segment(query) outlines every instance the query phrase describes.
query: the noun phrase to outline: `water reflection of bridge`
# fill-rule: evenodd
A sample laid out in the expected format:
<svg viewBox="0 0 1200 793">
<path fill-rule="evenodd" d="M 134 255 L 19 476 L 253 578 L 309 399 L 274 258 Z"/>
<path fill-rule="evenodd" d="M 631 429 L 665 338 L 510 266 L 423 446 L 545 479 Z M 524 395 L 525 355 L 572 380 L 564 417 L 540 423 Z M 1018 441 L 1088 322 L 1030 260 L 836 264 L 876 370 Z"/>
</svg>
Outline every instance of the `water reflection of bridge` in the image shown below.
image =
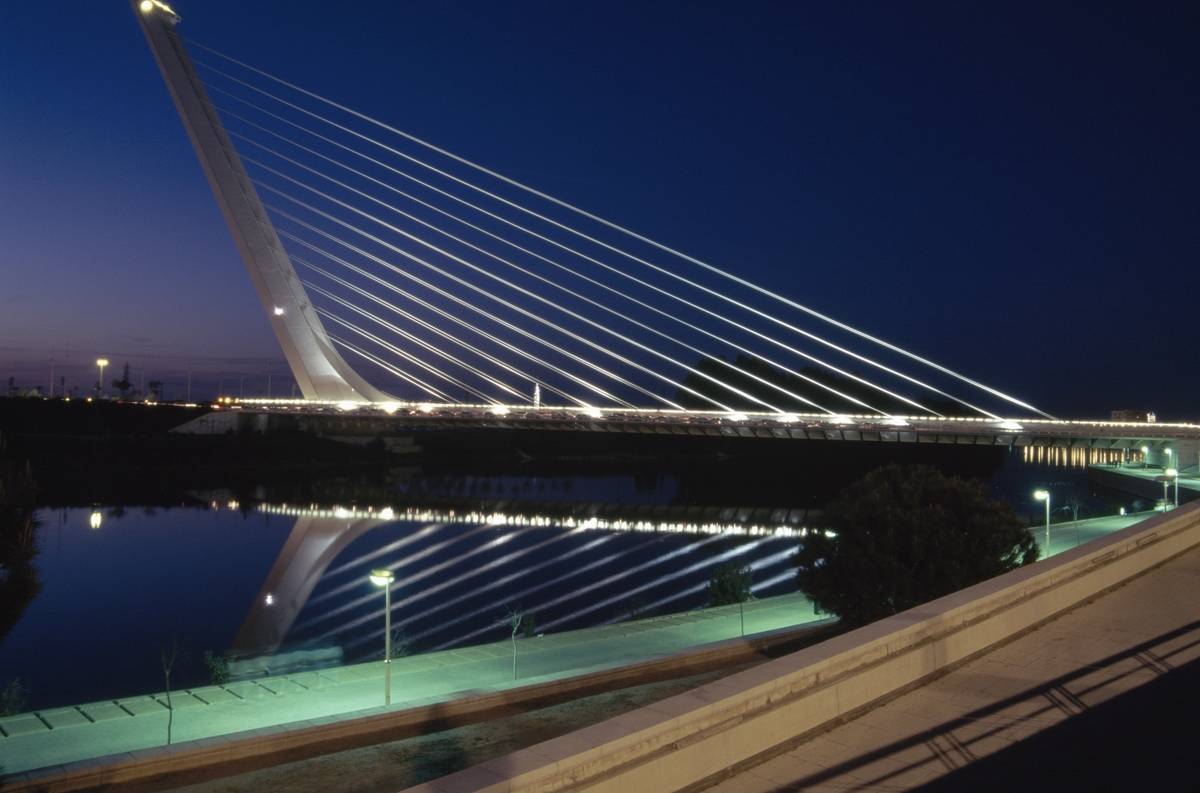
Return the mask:
<svg viewBox="0 0 1200 793">
<path fill-rule="evenodd" d="M 295 516 L 296 521 L 238 633 L 233 648 L 240 652 L 274 652 L 290 635 L 303 611 L 307 617 L 299 627 L 308 642 L 327 642 L 360 626 L 378 623 L 377 592 L 354 593 L 364 579 L 358 567 L 386 566 L 399 571 L 394 588 L 406 592 L 393 603 L 394 614 L 424 598 L 423 611 L 448 608 L 489 590 L 496 599 L 514 590 L 536 608 L 562 607 L 548 627 L 619 605 L 618 600 L 645 594 L 644 608 L 652 608 L 700 594 L 713 567 L 735 559 L 756 571 L 755 591 L 766 591 L 792 575 L 786 560 L 793 550 L 791 543 L 769 542 L 804 536 L 811 511 L 754 507 L 709 507 L 562 502 L 483 501 L 464 499 L 401 507 L 358 507 L 306 505 L 262 505 L 257 509 L 267 515 Z M 666 551 L 616 567 L 616 559 L 637 551 L 608 542 L 621 533 L 668 536 L 691 535 Z M 387 524 L 413 524 L 400 539 L 349 560 L 339 558 L 357 539 Z M 595 598 L 572 606 L 570 602 L 591 592 Z M 734 541 L 730 548 L 719 548 L 723 537 Z M 314 597 L 314 592 L 324 580 L 327 590 Z M 448 624 L 464 621 L 465 617 L 454 616 Z M 462 638 L 480 635 L 482 627 Z M 396 619 L 398 627 L 413 620 Z M 673 582 L 666 593 L 659 588 Z"/>
</svg>

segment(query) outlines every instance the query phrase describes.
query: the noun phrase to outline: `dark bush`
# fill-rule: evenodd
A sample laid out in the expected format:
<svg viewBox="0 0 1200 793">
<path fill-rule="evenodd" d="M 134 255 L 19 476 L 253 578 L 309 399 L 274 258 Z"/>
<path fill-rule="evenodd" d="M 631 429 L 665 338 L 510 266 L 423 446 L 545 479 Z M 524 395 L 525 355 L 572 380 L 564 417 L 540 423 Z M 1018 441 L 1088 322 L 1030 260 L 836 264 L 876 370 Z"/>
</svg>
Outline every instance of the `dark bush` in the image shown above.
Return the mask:
<svg viewBox="0 0 1200 793">
<path fill-rule="evenodd" d="M 930 467 L 889 465 L 873 472 L 838 495 L 823 513 L 823 531 L 809 532 L 797 556 L 798 585 L 820 609 L 837 615 L 849 625 L 859 625 L 872 622 L 1037 560 L 1039 553 L 1037 542 L 1008 505 L 989 497 L 981 484 L 946 475 Z"/>
</svg>

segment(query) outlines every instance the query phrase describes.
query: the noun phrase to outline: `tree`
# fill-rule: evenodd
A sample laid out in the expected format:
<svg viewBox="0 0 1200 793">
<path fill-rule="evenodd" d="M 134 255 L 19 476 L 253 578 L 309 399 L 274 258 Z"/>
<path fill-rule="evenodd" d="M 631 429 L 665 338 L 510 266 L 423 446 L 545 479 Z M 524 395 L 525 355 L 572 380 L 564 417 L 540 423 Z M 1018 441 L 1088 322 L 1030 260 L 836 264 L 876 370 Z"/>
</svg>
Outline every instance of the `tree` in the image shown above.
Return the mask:
<svg viewBox="0 0 1200 793">
<path fill-rule="evenodd" d="M 173 638 L 170 647 L 160 647 L 160 655 L 161 665 L 165 680 L 168 715 L 166 738 L 167 745 L 171 745 L 174 712 L 170 679 L 171 673 L 179 654 L 179 644 L 177 638 Z"/>
<path fill-rule="evenodd" d="M 808 532 L 796 558 L 799 588 L 811 598 L 818 609 L 838 615 L 846 624 L 861 626 L 1038 560 L 1039 550 L 1035 539 L 1008 505 L 988 497 L 981 484 L 946 475 L 930 467 L 889 465 L 873 472 L 838 495 L 823 513 L 827 530 Z"/>
<path fill-rule="evenodd" d="M 750 566 L 740 566 L 735 562 L 731 562 L 717 569 L 710 578 L 707 588 L 709 605 L 714 606 L 730 605 L 744 602 L 751 598 L 752 572 Z"/>
<path fill-rule="evenodd" d="M 745 636 L 744 623 L 744 603 L 752 598 L 753 572 L 751 566 L 740 566 L 734 561 L 717 569 L 710 578 L 708 585 L 709 606 L 718 606 L 735 604 L 739 605 L 739 616 L 741 628 L 741 635 Z"/>
<path fill-rule="evenodd" d="M 512 672 L 514 681 L 517 676 L 517 636 L 524 618 L 524 611 L 518 606 L 510 608 L 507 615 L 509 624 L 511 628 L 512 654 Z"/>
</svg>

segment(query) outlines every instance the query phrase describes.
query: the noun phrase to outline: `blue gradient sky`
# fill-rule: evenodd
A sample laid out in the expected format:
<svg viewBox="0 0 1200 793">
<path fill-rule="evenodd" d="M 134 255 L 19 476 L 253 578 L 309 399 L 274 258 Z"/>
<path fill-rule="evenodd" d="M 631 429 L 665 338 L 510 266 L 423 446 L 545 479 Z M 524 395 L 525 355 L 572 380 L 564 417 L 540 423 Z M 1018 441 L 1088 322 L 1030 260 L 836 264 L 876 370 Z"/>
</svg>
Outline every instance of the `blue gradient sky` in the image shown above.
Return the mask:
<svg viewBox="0 0 1200 793">
<path fill-rule="evenodd" d="M 714 263 L 724 266 L 1061 414 L 1095 414 L 1126 405 L 1199 418 L 1195 303 L 1200 283 L 1200 161 L 1194 142 L 1200 139 L 1200 12 L 1194 3 L 1119 4 L 489 3 L 308 3 L 177 0 L 185 33 Z M 199 387 L 248 375 L 247 390 L 263 391 L 265 371 L 284 379 L 285 366 L 129 7 L 121 0 L 67 3 L 5 3 L 0 14 L 0 374 L 24 384 L 45 383 L 52 354 L 71 382 L 83 384 L 96 353 L 179 384 L 189 360 Z"/>
</svg>

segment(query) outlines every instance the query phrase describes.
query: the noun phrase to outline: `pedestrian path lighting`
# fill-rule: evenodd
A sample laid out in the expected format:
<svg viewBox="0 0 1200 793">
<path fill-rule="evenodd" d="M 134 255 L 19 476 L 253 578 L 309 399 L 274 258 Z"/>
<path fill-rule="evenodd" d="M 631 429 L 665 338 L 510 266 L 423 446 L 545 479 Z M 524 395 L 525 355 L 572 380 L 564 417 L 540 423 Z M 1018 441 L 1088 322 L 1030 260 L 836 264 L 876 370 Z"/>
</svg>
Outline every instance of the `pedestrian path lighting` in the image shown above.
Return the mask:
<svg viewBox="0 0 1200 793">
<path fill-rule="evenodd" d="M 1172 467 L 1166 469 L 1164 473 L 1165 477 L 1164 482 L 1164 500 L 1166 500 L 1166 491 L 1167 483 L 1170 479 L 1174 481 L 1174 507 L 1178 508 L 1179 486 L 1179 474 L 1177 469 Z"/>
<path fill-rule="evenodd" d="M 1040 501 L 1045 501 L 1045 541 L 1046 545 L 1045 552 L 1045 556 L 1049 556 L 1050 536 L 1050 522 L 1051 500 L 1050 491 L 1043 489 L 1039 489 L 1034 492 L 1034 499 Z"/>
<path fill-rule="evenodd" d="M 103 372 L 105 367 L 109 364 L 109 360 L 105 358 L 97 358 L 96 363 L 99 370 L 99 374 L 97 384 L 97 398 L 100 397 L 103 386 Z"/>
<path fill-rule="evenodd" d="M 390 694 L 391 684 L 390 658 L 391 652 L 390 603 L 390 590 L 394 575 L 392 571 L 387 569 L 378 569 L 370 571 L 369 579 L 372 584 L 383 589 L 385 600 L 385 656 L 384 660 L 385 670 L 385 705 L 390 705 L 391 698 Z"/>
</svg>

